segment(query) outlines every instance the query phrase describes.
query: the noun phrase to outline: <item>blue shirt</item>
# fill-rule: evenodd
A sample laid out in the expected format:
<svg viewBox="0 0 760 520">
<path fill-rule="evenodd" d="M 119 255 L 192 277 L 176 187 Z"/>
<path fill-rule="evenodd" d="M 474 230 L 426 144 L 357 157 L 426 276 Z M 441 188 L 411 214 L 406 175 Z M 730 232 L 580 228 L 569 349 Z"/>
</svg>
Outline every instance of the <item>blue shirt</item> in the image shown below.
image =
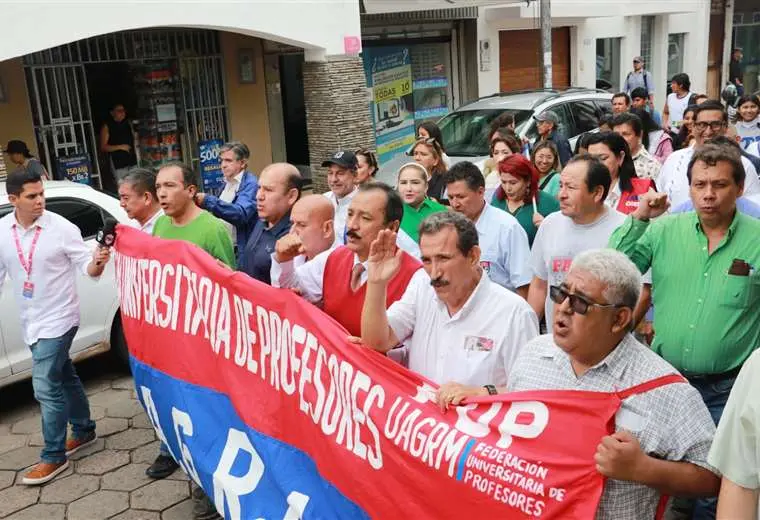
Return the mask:
<svg viewBox="0 0 760 520">
<path fill-rule="evenodd" d="M 237 263 L 241 266 L 242 253 L 257 222 L 256 195 L 258 188 L 257 179 L 253 173 L 246 171 L 243 175 L 238 189 L 232 201 L 227 203 L 212 195 L 205 195 L 203 207 L 215 216 L 235 226 L 236 231 Z"/>
<path fill-rule="evenodd" d="M 267 223 L 262 220 L 257 220 L 249 239 L 240 257 L 239 270 L 257 280 L 267 284 L 271 284 L 270 272 L 271 266 L 271 256 L 274 251 L 276 240 L 289 233 L 291 225 L 289 213 L 284 216 L 274 226 L 267 228 Z"/>
<path fill-rule="evenodd" d="M 740 212 L 752 217 L 760 219 L 760 205 L 744 197 L 737 199 L 736 204 L 737 208 Z M 682 213 L 695 210 L 691 200 L 687 200 L 679 205 L 670 212 L 675 213 Z"/>
<path fill-rule="evenodd" d="M 492 281 L 512 291 L 529 284 L 532 278 L 532 272 L 530 266 L 530 249 L 527 234 L 515 217 L 506 212 L 486 203 L 480 216 L 475 224 L 478 234 L 481 252 L 480 261 L 481 266 Z"/>
</svg>

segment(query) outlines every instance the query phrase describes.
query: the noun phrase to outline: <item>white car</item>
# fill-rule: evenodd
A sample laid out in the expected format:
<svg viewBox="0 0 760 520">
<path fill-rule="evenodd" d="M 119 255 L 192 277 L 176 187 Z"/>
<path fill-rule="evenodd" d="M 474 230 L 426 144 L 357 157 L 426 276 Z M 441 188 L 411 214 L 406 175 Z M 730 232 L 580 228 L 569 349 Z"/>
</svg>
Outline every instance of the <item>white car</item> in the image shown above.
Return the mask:
<svg viewBox="0 0 760 520">
<path fill-rule="evenodd" d="M 112 260 L 98 281 L 80 274 L 77 285 L 80 302 L 81 323 L 70 352 L 71 357 L 76 362 L 112 349 L 118 361 L 127 362 L 128 354 L 120 323 L 114 265 Z M 102 227 L 106 218 L 113 218 L 121 223 L 128 223 L 129 219 L 116 198 L 95 190 L 89 186 L 66 181 L 44 182 L 46 205 L 46 211 L 52 211 L 65 217 L 79 228 L 86 243 L 94 249 L 96 245 L 95 236 Z M 17 303 L 11 292 L 11 284 L 6 280 L 0 293 L 0 387 L 31 377 L 32 359 L 29 348 L 23 342 Z M 0 218 L 12 212 L 13 208 L 9 202 L 4 182 L 0 182 Z"/>
</svg>

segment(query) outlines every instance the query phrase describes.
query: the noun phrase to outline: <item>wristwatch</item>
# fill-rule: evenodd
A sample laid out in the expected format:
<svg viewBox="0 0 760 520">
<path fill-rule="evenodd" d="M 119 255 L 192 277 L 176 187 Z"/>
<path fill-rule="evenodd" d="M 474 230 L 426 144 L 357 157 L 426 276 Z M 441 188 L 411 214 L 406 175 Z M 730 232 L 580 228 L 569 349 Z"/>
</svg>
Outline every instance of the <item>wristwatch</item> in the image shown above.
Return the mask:
<svg viewBox="0 0 760 520">
<path fill-rule="evenodd" d="M 489 395 L 497 395 L 498 392 L 497 391 L 496 387 L 493 385 L 487 384 L 489 385 L 484 385 L 484 387 L 487 391 Z"/>
</svg>

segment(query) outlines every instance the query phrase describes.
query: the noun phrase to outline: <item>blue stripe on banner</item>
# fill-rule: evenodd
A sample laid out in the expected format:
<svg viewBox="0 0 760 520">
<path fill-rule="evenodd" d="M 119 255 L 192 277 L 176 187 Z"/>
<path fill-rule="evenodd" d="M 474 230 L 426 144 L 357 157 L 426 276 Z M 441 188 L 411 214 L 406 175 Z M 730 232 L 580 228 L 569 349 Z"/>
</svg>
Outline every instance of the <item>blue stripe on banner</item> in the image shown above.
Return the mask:
<svg viewBox="0 0 760 520">
<path fill-rule="evenodd" d="M 296 518 L 364 519 L 369 517 L 362 509 L 321 476 L 312 458 L 304 452 L 290 445 L 256 431 L 244 424 L 227 396 L 211 389 L 178 380 L 131 357 L 131 365 L 139 398 L 155 427 L 156 421 L 172 453 L 187 473 L 202 485 L 209 497 L 224 508 L 225 519 L 246 519 L 264 518 L 273 520 Z"/>
<path fill-rule="evenodd" d="M 458 464 L 457 475 L 456 479 L 461 481 L 463 476 L 465 465 L 466 459 L 468 455 L 475 443 L 477 439 L 471 439 L 466 445 L 461 456 Z"/>
</svg>

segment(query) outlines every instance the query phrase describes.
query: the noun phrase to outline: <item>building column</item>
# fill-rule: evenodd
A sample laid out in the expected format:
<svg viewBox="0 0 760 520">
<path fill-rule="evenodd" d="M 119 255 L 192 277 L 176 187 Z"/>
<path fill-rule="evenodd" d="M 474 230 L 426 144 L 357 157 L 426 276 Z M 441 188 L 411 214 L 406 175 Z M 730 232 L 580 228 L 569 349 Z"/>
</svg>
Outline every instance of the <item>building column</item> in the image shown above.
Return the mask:
<svg viewBox="0 0 760 520">
<path fill-rule="evenodd" d="M 652 54 L 653 64 L 649 70 L 652 74 L 655 85 L 655 105 L 658 110 L 662 111 L 666 100 L 667 90 L 667 84 L 670 79 L 668 75 L 669 20 L 668 15 L 658 15 L 655 19 L 655 23 Z"/>
<path fill-rule="evenodd" d="M 358 56 L 329 56 L 321 61 L 305 61 L 304 66 L 303 77 L 310 161 L 314 193 L 320 193 L 328 191 L 326 180 L 327 169 L 321 167 L 322 162 L 338 150 L 353 150 L 363 147 L 374 149 L 375 139 L 369 105 L 370 101 L 362 59 Z"/>
</svg>

